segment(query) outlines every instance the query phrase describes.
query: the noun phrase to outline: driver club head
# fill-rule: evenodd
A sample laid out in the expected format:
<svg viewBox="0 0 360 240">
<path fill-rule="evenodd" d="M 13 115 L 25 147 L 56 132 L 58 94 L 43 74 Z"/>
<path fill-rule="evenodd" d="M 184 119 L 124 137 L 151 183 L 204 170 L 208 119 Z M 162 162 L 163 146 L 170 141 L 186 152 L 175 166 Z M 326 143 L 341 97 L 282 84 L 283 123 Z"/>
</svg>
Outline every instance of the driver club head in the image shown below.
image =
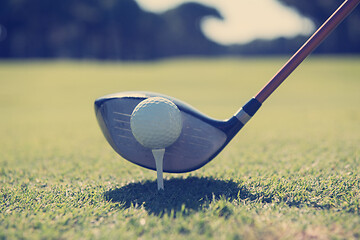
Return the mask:
<svg viewBox="0 0 360 240">
<path fill-rule="evenodd" d="M 181 173 L 195 170 L 203 166 L 215 157 L 229 142 L 257 110 L 261 105 L 256 99 L 252 99 L 236 114 L 227 120 L 215 120 L 203 114 L 184 102 L 171 97 L 155 93 L 135 91 L 137 92 L 126 92 L 113 94 L 102 97 L 95 101 L 95 111 L 98 122 L 106 139 L 116 152 L 124 158 L 133 163 L 149 169 L 156 170 L 155 161 L 151 150 L 142 146 L 135 138 L 130 127 L 130 121 L 131 115 L 135 107 L 142 101 L 151 97 L 164 97 L 176 104 L 181 113 L 183 123 L 183 127 L 180 135 L 176 142 L 170 146 L 166 148 L 164 157 L 163 168 L 163 172 L 176 173 Z"/>
</svg>

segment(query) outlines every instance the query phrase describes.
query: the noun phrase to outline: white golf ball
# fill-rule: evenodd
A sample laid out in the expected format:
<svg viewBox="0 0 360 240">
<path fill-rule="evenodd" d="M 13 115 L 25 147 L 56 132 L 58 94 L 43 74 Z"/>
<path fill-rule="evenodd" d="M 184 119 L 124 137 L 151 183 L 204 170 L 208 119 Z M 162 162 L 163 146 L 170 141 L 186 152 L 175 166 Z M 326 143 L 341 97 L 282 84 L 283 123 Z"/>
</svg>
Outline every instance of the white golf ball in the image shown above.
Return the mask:
<svg viewBox="0 0 360 240">
<path fill-rule="evenodd" d="M 182 127 L 182 120 L 180 111 L 174 103 L 166 98 L 158 97 L 151 97 L 139 103 L 135 108 L 132 113 L 130 121 L 132 133 L 138 142 L 146 148 L 155 149 L 163 149 L 173 144 L 177 140 L 181 133 Z"/>
</svg>

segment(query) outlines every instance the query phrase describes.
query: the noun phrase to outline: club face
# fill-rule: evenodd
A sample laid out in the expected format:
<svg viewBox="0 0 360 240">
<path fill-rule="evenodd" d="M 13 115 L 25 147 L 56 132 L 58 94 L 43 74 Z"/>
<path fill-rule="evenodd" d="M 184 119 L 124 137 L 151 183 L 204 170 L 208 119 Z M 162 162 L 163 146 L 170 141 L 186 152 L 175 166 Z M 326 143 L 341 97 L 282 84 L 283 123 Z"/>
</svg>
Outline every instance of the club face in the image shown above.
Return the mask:
<svg viewBox="0 0 360 240">
<path fill-rule="evenodd" d="M 116 152 L 129 161 L 143 167 L 155 170 L 155 162 L 151 150 L 142 146 L 133 136 L 130 126 L 130 119 L 133 109 L 142 101 L 147 98 L 152 97 L 159 96 L 167 98 L 174 102 L 180 110 L 183 122 L 183 128 L 180 136 L 175 143 L 166 149 L 164 157 L 163 170 L 167 172 L 177 173 L 188 172 L 199 168 L 207 163 L 219 153 L 232 137 L 225 129 L 231 129 L 232 121 L 220 121 L 211 119 L 202 114 L 190 106 L 176 99 L 166 96 L 158 94 L 145 92 L 126 92 L 106 96 L 95 100 L 95 110 L 97 119 L 105 137 Z"/>
</svg>

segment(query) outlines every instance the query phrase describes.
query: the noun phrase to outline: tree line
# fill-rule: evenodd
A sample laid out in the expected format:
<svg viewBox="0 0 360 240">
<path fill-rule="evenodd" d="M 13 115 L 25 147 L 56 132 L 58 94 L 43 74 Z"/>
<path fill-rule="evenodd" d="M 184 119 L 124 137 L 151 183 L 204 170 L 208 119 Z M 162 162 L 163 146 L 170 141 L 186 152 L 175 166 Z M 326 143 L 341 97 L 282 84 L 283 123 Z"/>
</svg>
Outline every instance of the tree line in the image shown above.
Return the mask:
<svg viewBox="0 0 360 240">
<path fill-rule="evenodd" d="M 60 58 L 83 59 L 136 60 L 149 60 L 167 57 L 184 56 L 202 56 L 268 54 L 292 53 L 305 40 L 302 36 L 291 39 L 280 38 L 272 41 L 257 40 L 251 43 L 244 45 L 223 46 L 208 39 L 201 30 L 201 21 L 207 17 L 222 19 L 221 15 L 216 9 L 196 3 L 185 3 L 175 8 L 159 14 L 144 11 L 134 0 L 63 0 L 59 1 L 39 0 L 0 0 L 0 58 Z M 360 53 L 360 43 L 359 12 L 358 10 L 340 26 L 317 52 L 322 53 Z M 284 4 L 294 7 L 302 14 L 312 19 L 316 25 L 320 25 L 341 2 L 337 0 L 300 1 L 292 0 L 279 0 Z"/>
</svg>

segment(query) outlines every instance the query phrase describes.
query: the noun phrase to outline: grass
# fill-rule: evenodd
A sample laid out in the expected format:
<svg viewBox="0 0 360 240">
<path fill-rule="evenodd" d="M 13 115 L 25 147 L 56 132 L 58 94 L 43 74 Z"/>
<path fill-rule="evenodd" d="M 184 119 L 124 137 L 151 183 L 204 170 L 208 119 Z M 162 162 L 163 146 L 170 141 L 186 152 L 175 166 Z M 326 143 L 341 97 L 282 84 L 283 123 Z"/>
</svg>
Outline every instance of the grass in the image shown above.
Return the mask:
<svg viewBox="0 0 360 240">
<path fill-rule="evenodd" d="M 108 93 L 132 90 L 155 91 L 179 98 L 215 118 L 228 118 L 267 82 L 286 60 L 281 58 L 201 60 L 178 60 L 150 63 L 125 64 L 120 63 L 77 62 L 0 62 L 0 239 L 259 239 L 360 239 L 360 170 L 359 166 L 360 120 L 360 80 L 359 57 L 334 58 L 311 58 L 304 62 L 267 101 L 257 114 L 216 159 L 197 171 L 185 174 L 165 174 L 165 192 L 156 192 L 156 172 L 140 168 L 120 158 L 106 142 L 97 125 L 93 111 L 93 100 Z"/>
</svg>

